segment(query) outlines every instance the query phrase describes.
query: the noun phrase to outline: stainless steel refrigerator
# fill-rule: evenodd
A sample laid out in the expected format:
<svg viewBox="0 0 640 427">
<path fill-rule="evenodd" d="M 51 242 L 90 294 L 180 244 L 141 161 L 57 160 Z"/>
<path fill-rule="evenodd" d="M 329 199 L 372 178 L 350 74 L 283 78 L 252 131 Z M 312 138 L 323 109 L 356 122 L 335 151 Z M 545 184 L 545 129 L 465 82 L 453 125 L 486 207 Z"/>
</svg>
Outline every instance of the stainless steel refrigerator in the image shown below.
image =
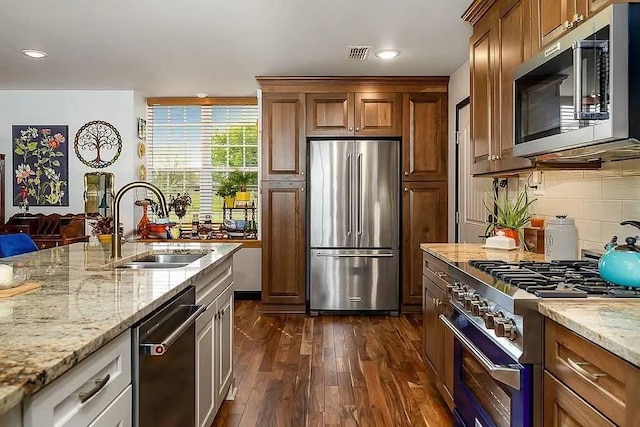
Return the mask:
<svg viewBox="0 0 640 427">
<path fill-rule="evenodd" d="M 342 310 L 346 311 L 375 310 L 397 312 L 399 308 L 399 213 L 399 141 L 383 140 L 310 140 L 309 194 L 310 202 L 309 274 L 310 308 L 312 315 L 324 310 Z"/>
</svg>

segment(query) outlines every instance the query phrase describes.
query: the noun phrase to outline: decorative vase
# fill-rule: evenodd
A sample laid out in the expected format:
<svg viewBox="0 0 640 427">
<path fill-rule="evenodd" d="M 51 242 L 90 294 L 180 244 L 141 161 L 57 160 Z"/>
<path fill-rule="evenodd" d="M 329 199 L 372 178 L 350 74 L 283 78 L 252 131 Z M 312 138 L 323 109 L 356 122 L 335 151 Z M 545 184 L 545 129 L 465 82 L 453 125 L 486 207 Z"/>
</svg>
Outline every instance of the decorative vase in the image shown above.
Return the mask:
<svg viewBox="0 0 640 427">
<path fill-rule="evenodd" d="M 151 222 L 147 214 L 148 210 L 148 205 L 142 205 L 143 213 L 141 218 L 137 225 L 137 229 L 138 233 L 142 239 L 148 239 L 150 234 L 150 226 Z"/>
<path fill-rule="evenodd" d="M 112 235 L 110 234 L 99 234 L 97 237 L 99 242 L 103 244 L 110 244 L 112 240 Z"/>
<path fill-rule="evenodd" d="M 498 231 L 502 231 L 506 237 L 508 237 L 514 239 L 517 247 L 519 244 L 518 230 L 516 229 L 506 228 L 502 228 Z"/>
<path fill-rule="evenodd" d="M 231 196 L 226 196 L 224 199 L 224 204 L 226 208 L 233 208 L 235 204 L 235 197 Z"/>
</svg>

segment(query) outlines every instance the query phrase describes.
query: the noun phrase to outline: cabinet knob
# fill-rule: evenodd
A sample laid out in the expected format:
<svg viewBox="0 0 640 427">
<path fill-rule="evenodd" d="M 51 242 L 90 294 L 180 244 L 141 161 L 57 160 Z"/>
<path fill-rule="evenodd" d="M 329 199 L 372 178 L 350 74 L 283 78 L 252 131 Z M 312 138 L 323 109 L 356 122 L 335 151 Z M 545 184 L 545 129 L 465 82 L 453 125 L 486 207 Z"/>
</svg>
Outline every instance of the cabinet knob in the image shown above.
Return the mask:
<svg viewBox="0 0 640 427">
<path fill-rule="evenodd" d="M 349 131 L 353 131 L 353 127 L 349 127 Z"/>
<path fill-rule="evenodd" d="M 408 176 L 409 174 L 408 170 L 407 172 L 406 170 L 404 173 L 404 176 Z"/>
<path fill-rule="evenodd" d="M 356 127 L 356 131 L 359 131 L 361 129 L 358 127 Z"/>
<path fill-rule="evenodd" d="M 304 192 L 304 187 L 301 187 L 300 191 L 303 192 Z"/>
<path fill-rule="evenodd" d="M 405 192 L 408 192 L 409 190 L 406 186 L 404 189 Z"/>
<path fill-rule="evenodd" d="M 304 171 L 300 171 L 302 172 L 299 174 L 304 175 Z"/>
</svg>

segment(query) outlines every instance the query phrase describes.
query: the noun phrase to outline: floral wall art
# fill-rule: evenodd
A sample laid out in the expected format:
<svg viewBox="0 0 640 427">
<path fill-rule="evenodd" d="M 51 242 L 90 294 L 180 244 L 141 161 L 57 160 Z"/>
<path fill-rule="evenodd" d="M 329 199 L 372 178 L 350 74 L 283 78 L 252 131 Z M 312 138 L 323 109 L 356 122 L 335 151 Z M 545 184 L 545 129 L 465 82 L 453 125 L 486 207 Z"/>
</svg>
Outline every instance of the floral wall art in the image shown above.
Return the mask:
<svg viewBox="0 0 640 427">
<path fill-rule="evenodd" d="M 31 206 L 69 206 L 68 191 L 68 126 L 62 125 L 45 126 L 23 125 L 14 125 L 12 129 L 14 182 L 13 189 L 13 206 L 22 206 L 25 202 Z"/>
</svg>

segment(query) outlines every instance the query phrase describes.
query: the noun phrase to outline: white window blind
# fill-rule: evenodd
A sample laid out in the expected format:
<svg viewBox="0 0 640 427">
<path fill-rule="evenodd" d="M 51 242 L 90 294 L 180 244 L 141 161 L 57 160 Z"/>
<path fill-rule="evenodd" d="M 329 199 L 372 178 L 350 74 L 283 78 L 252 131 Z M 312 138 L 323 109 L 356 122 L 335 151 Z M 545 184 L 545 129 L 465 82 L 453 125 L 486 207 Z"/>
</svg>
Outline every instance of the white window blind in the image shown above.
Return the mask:
<svg viewBox="0 0 640 427">
<path fill-rule="evenodd" d="M 168 196 L 187 192 L 192 198 L 192 205 L 183 221 L 191 221 L 191 214 L 198 214 L 202 217 L 207 214 L 211 214 L 214 222 L 222 222 L 222 198 L 215 195 L 220 178 L 234 170 L 258 173 L 258 164 L 257 105 L 151 105 L 148 112 L 148 152 L 147 163 L 148 181 L 158 186 Z M 257 185 L 247 191 L 254 193 L 252 199 L 257 201 Z"/>
</svg>

